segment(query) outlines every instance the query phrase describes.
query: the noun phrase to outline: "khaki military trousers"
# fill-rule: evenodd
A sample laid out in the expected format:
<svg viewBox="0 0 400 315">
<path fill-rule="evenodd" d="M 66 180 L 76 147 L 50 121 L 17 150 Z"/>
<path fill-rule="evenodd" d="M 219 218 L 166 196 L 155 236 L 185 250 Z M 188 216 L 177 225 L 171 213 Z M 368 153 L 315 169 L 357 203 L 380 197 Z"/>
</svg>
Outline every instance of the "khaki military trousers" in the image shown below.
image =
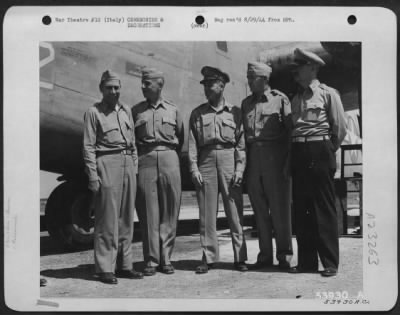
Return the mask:
<svg viewBox="0 0 400 315">
<path fill-rule="evenodd" d="M 242 226 L 243 222 L 243 200 L 241 187 L 231 187 L 232 179 L 235 170 L 234 149 L 225 149 L 221 150 L 209 149 L 202 149 L 200 152 L 198 165 L 204 184 L 196 189 L 200 213 L 200 238 L 203 255 L 202 260 L 207 263 L 213 263 L 219 260 L 219 250 L 216 226 L 218 206 L 218 194 L 221 193 L 222 198 L 227 219 L 229 224 L 233 248 L 235 262 L 244 262 L 247 258 L 247 250 Z"/>
<path fill-rule="evenodd" d="M 259 245 L 260 251 L 256 261 L 273 264 L 273 247 L 272 238 L 274 230 L 276 245 L 276 259 L 289 261 L 293 255 L 292 246 L 291 215 L 290 198 L 290 180 L 283 175 L 283 170 L 288 151 L 287 144 L 270 142 L 272 143 L 263 143 L 263 147 L 255 144 L 250 145 L 248 157 L 247 172 L 247 187 L 250 200 L 255 216 L 259 241 Z"/>
<path fill-rule="evenodd" d="M 181 200 L 181 180 L 178 153 L 174 150 L 166 150 L 164 151 L 151 151 L 147 153 L 139 155 L 138 189 L 136 205 L 142 232 L 144 260 L 147 266 L 165 265 L 169 265 L 175 241 L 178 218 Z"/>
<path fill-rule="evenodd" d="M 136 188 L 136 172 L 132 155 L 114 154 L 100 156 L 97 160 L 98 175 L 100 180 L 100 188 L 95 197 L 95 218 L 94 247 L 95 269 L 96 273 L 113 272 L 117 269 L 126 270 L 132 269 L 133 258 L 132 253 L 133 222 Z"/>
</svg>

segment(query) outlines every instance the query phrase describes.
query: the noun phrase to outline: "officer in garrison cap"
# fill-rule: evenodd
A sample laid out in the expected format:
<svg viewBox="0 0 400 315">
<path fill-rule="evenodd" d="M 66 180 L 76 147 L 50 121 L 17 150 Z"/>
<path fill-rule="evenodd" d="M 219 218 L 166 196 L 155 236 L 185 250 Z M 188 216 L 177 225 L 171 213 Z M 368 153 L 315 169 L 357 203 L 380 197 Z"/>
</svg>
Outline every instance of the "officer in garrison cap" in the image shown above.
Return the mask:
<svg viewBox="0 0 400 315">
<path fill-rule="evenodd" d="M 133 278 L 143 278 L 143 274 L 133 269 L 132 245 L 133 227 L 133 217 L 136 189 L 137 155 L 135 144 L 134 126 L 130 109 L 119 102 L 121 85 L 119 77 L 111 71 L 104 71 L 99 87 L 103 96 L 102 101 L 95 104 L 85 113 L 84 122 L 83 154 L 86 172 L 89 179 L 89 189 L 94 193 L 95 211 L 94 251 L 95 269 L 100 281 L 110 284 L 118 284 L 114 272 L 116 268 L 116 277 Z"/>
<path fill-rule="evenodd" d="M 335 153 L 344 139 L 346 130 L 343 106 L 338 92 L 332 88 L 318 81 L 317 76 L 319 68 L 325 65 L 324 61 L 314 53 L 297 48 L 294 52 L 294 62 L 292 66 L 292 73 L 299 89 L 292 101 L 292 115 L 294 126 L 292 137 L 293 202 L 295 217 L 296 235 L 298 246 L 298 266 L 291 268 L 290 273 L 313 272 L 318 271 L 318 254 L 324 269 L 321 276 L 333 276 L 337 274 L 339 258 L 338 229 L 334 190 L 334 175 L 336 167 Z"/>
<path fill-rule="evenodd" d="M 242 224 L 243 218 L 242 180 L 246 162 L 244 138 L 240 108 L 227 102 L 223 95 L 225 84 L 230 81 L 229 75 L 216 68 L 205 66 L 201 71 L 204 78 L 200 83 L 204 85 L 204 92 L 208 101 L 194 109 L 191 114 L 189 124 L 189 151 L 190 169 L 196 189 L 200 213 L 200 238 L 202 250 L 202 264 L 196 268 L 196 273 L 206 273 L 219 259 L 219 251 L 216 227 L 218 204 L 218 195 L 221 191 L 226 216 L 229 224 L 234 254 L 234 268 L 240 271 L 248 271 L 245 262 L 248 258 Z"/>
<path fill-rule="evenodd" d="M 138 189 L 136 205 L 143 234 L 143 251 L 145 264 L 144 275 L 151 276 L 155 274 L 157 270 L 166 274 L 174 274 L 174 268 L 171 263 L 171 259 L 176 235 L 177 223 L 181 199 L 181 185 L 180 166 L 178 154 L 182 147 L 184 139 L 184 130 L 181 116 L 176 105 L 162 97 L 162 91 L 164 84 L 164 74 L 155 68 L 144 68 L 142 74 L 142 90 L 145 100 L 132 107 L 132 113 L 135 124 L 135 131 L 139 156 Z"/>
<path fill-rule="evenodd" d="M 249 198 L 254 211 L 259 239 L 259 253 L 256 262 L 251 269 L 258 269 L 273 265 L 273 249 L 272 236 L 274 231 L 276 243 L 276 256 L 280 269 L 289 269 L 289 263 L 293 253 L 292 248 L 292 242 L 290 204 L 290 180 L 289 175 L 290 137 L 292 128 L 291 111 L 290 103 L 287 97 L 280 91 L 271 89 L 269 85 L 269 80 L 272 70 L 270 66 L 259 62 L 248 63 L 247 78 L 252 94 L 242 101 L 242 111 L 247 151 L 247 165 L 246 176 Z"/>
</svg>

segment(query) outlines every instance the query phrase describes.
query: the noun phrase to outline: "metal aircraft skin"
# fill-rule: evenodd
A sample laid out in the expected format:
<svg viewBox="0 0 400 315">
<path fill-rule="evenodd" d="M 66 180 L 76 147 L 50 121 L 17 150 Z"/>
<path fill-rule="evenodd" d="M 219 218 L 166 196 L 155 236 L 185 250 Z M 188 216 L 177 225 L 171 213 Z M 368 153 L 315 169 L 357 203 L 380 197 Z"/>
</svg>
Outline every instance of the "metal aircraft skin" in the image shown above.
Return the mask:
<svg viewBox="0 0 400 315">
<path fill-rule="evenodd" d="M 141 90 L 141 69 L 146 66 L 155 67 L 165 73 L 165 83 L 163 97 L 175 103 L 181 112 L 185 125 L 186 140 L 181 155 L 181 165 L 183 189 L 194 190 L 189 172 L 187 156 L 187 140 L 189 116 L 193 109 L 206 101 L 201 80 L 200 69 L 206 65 L 218 67 L 230 75 L 231 82 L 226 85 L 224 95 L 230 103 L 240 106 L 241 101 L 250 94 L 246 76 L 247 65 L 248 61 L 259 61 L 271 64 L 273 72 L 270 82 L 272 87 L 284 92 L 291 98 L 297 88 L 286 65 L 293 60 L 293 51 L 297 46 L 317 53 L 327 64 L 320 72 L 320 81 L 337 89 L 341 94 L 345 110 L 361 109 L 360 99 L 361 79 L 361 44 L 347 42 L 187 42 L 40 42 L 40 170 L 62 174 L 63 183 L 54 190 L 47 203 L 46 213 L 49 232 L 66 243 L 77 242 L 85 243 L 91 236 L 91 228 L 89 200 L 83 168 L 82 147 L 83 117 L 88 108 L 101 99 L 99 88 L 99 79 L 102 72 L 109 69 L 120 74 L 122 85 L 120 101 L 131 107 L 144 99 Z"/>
</svg>

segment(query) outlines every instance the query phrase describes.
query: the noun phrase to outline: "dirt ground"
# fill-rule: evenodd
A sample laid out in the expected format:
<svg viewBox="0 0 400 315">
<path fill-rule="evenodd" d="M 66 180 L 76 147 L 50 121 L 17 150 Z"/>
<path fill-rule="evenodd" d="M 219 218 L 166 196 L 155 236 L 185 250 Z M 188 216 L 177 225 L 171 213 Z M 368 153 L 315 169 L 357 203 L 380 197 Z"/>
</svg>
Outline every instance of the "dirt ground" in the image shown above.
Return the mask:
<svg viewBox="0 0 400 315">
<path fill-rule="evenodd" d="M 129 298 L 208 299 L 267 299 L 280 298 L 284 299 L 307 298 L 315 298 L 319 292 L 327 292 L 348 291 L 349 298 L 354 297 L 363 289 L 362 276 L 362 239 L 350 237 L 340 238 L 340 268 L 337 277 L 325 278 L 318 274 L 299 274 L 295 275 L 280 271 L 277 267 L 243 273 L 233 270 L 233 254 L 229 230 L 219 230 L 220 250 L 220 261 L 208 274 L 198 275 L 193 271 L 200 262 L 201 256 L 199 234 L 177 236 L 172 262 L 176 270 L 174 275 L 167 275 L 160 273 L 140 280 L 118 279 L 118 285 L 109 285 L 98 282 L 94 276 L 93 250 L 89 250 L 73 252 L 62 252 L 50 238 L 46 232 L 41 232 L 41 277 L 47 279 L 47 286 L 40 288 L 41 298 Z M 246 231 L 246 236 L 248 251 L 248 263 L 254 263 L 258 252 L 258 240 L 253 238 L 249 227 Z M 144 268 L 141 242 L 134 242 L 135 269 L 140 270 Z M 294 254 L 290 265 L 297 265 L 297 243 L 293 237 Z"/>
</svg>

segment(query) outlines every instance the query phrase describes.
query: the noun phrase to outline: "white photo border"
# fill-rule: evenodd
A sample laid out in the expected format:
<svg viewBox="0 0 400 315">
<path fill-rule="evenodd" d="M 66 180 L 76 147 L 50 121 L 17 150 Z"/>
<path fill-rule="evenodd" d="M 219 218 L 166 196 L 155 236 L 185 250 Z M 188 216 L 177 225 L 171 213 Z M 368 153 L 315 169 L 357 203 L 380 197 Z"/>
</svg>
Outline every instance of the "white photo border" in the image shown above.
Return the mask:
<svg viewBox="0 0 400 315">
<path fill-rule="evenodd" d="M 370 311 L 391 309 L 397 301 L 398 290 L 397 275 L 397 178 L 396 45 L 396 17 L 392 11 L 377 7 L 150 7 L 50 7 L 11 7 L 4 18 L 3 56 L 4 68 L 4 223 L 5 231 L 4 260 L 4 282 L 5 300 L 8 307 L 22 311 L 56 311 L 48 305 L 58 305 L 57 311 L 124 311 L 128 310 L 157 311 L 308 311 Z M 39 284 L 40 267 L 39 244 L 39 79 L 39 43 L 45 41 L 218 41 L 222 38 L 227 41 L 350 41 L 362 43 L 363 168 L 364 201 L 363 292 L 370 302 L 366 305 L 324 305 L 321 301 L 285 299 L 273 300 L 252 300 L 251 304 L 244 300 L 220 300 L 207 303 L 203 300 L 178 300 L 124 299 L 123 306 L 119 300 L 41 298 Z M 162 16 L 164 21 L 161 28 L 134 30 L 125 24 L 97 23 L 81 23 L 42 25 L 42 16 L 61 17 L 72 16 L 77 17 L 110 16 L 125 17 L 138 15 L 143 16 Z M 266 28 L 256 23 L 243 25 L 215 23 L 215 17 L 240 16 L 251 16 L 255 15 L 278 16 L 290 16 L 297 22 L 269 24 Z M 376 249 L 379 254 L 380 265 L 368 264 L 370 242 L 374 235 L 378 236 Z M 207 28 L 192 28 L 194 18 L 200 14 L 206 17 Z M 357 22 L 354 26 L 347 23 L 347 18 L 350 14 L 357 16 Z"/>
</svg>

